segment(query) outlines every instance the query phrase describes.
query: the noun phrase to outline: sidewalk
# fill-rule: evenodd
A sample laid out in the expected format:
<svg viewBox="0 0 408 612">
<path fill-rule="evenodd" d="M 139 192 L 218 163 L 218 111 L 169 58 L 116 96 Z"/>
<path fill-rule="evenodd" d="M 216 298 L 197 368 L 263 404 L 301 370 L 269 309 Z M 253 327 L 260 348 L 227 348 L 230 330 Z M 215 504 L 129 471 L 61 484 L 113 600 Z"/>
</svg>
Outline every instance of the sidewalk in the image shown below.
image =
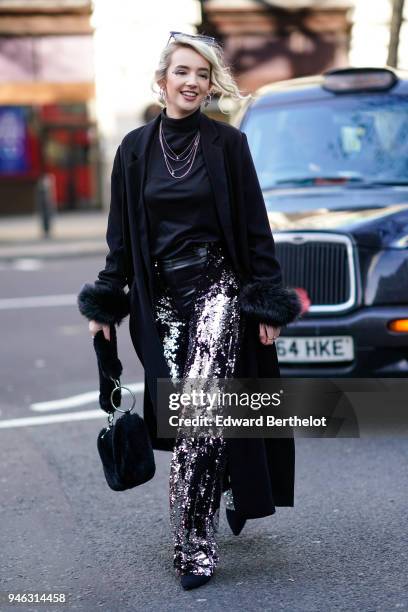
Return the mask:
<svg viewBox="0 0 408 612">
<path fill-rule="evenodd" d="M 108 249 L 105 239 L 107 220 L 107 211 L 82 212 L 56 213 L 53 219 L 49 238 L 44 238 L 39 217 L 35 215 L 4 217 L 0 217 L 0 261 L 22 258 L 50 258 L 73 257 L 88 255 L 106 254 Z"/>
</svg>

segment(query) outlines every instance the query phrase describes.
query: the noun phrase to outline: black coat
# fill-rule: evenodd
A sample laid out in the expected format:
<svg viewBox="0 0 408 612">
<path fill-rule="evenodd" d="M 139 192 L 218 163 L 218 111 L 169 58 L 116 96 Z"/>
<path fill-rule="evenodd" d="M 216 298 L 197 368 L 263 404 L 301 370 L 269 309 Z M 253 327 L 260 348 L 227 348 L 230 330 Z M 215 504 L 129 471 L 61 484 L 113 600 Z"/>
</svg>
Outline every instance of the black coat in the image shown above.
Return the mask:
<svg viewBox="0 0 408 612">
<path fill-rule="evenodd" d="M 244 378 L 279 377 L 279 370 L 275 345 L 262 345 L 259 340 L 259 322 L 283 326 L 299 315 L 300 306 L 295 292 L 282 287 L 282 278 L 263 198 L 245 134 L 236 128 L 201 114 L 200 126 L 202 151 L 213 190 L 220 224 L 233 266 L 241 281 L 240 306 L 246 321 L 238 376 Z M 150 256 L 147 221 L 143 198 L 143 187 L 149 146 L 158 128 L 160 115 L 147 124 L 132 131 L 125 136 L 115 156 L 111 181 L 111 201 L 107 232 L 109 251 L 105 266 L 94 285 L 84 285 L 79 297 L 80 310 L 87 317 L 101 322 L 118 323 L 126 312 L 126 298 L 130 301 L 130 334 L 137 354 L 145 370 L 144 417 L 152 437 L 153 449 L 172 450 L 175 440 L 156 438 L 156 378 L 170 378 L 170 372 L 163 354 L 163 349 L 155 324 L 153 309 L 152 261 Z M 249 519 L 273 514 L 276 506 L 294 506 L 294 441 L 291 437 L 278 439 L 227 439 L 228 466 L 236 509 Z M 123 290 L 127 284 L 129 288 L 128 297 Z"/>
</svg>

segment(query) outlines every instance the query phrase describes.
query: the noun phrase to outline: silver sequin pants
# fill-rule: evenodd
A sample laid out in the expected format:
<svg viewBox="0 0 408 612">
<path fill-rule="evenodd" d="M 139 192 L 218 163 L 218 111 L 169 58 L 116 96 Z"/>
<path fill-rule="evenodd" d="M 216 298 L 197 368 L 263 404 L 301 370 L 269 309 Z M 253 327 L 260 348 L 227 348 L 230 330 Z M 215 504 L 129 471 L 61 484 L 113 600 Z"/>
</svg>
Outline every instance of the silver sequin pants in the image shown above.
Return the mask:
<svg viewBox="0 0 408 612">
<path fill-rule="evenodd" d="M 240 340 L 242 332 L 242 320 L 238 304 L 239 282 L 220 244 L 209 243 L 199 265 L 192 265 L 189 280 L 189 267 L 176 265 L 170 274 L 161 272 L 160 263 L 155 260 L 155 309 L 156 323 L 172 378 L 180 379 L 188 385 L 188 379 L 204 379 L 201 383 L 203 390 L 207 379 L 228 378 L 233 377 L 239 353 Z M 219 521 L 219 510 L 226 465 L 226 445 L 219 427 L 215 435 L 189 436 L 178 429 L 171 461 L 169 484 L 170 520 L 174 542 L 174 566 L 178 575 L 188 573 L 211 575 L 219 559 L 216 537 Z M 182 301 L 182 296 L 189 293 L 192 299 Z M 189 282 L 194 291 L 186 291 Z M 231 490 L 228 498 L 231 503 Z"/>
</svg>

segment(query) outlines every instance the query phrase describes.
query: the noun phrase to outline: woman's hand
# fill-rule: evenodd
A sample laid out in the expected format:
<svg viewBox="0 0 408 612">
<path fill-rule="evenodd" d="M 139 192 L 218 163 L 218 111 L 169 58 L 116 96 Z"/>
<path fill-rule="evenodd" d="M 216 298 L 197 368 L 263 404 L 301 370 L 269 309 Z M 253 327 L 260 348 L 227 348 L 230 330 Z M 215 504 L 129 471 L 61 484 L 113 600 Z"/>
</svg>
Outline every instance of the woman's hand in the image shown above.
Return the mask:
<svg viewBox="0 0 408 612">
<path fill-rule="evenodd" d="M 93 320 L 90 320 L 89 325 L 89 330 L 93 338 L 101 329 L 103 332 L 104 336 L 106 340 L 110 341 L 110 326 L 106 324 L 101 324 Z"/>
<path fill-rule="evenodd" d="M 281 327 L 274 327 L 270 325 L 261 323 L 259 325 L 259 332 L 260 342 L 265 345 L 271 345 L 277 339 L 280 334 Z"/>
</svg>

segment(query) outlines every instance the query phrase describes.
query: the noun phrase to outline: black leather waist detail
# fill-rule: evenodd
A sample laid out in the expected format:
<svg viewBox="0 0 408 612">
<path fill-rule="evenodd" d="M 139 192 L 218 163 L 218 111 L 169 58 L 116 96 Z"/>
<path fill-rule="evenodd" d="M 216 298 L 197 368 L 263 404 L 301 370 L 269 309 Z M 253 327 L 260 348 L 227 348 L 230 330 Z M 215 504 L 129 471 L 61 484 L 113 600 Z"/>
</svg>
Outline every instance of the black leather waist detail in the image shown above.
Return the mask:
<svg viewBox="0 0 408 612">
<path fill-rule="evenodd" d="M 209 248 L 213 243 L 197 243 L 196 245 L 192 245 L 190 249 L 181 255 L 174 258 L 170 258 L 157 260 L 157 268 L 162 279 L 169 289 L 180 312 L 186 316 L 190 315 L 196 289 L 199 282 L 206 267 Z"/>
</svg>

